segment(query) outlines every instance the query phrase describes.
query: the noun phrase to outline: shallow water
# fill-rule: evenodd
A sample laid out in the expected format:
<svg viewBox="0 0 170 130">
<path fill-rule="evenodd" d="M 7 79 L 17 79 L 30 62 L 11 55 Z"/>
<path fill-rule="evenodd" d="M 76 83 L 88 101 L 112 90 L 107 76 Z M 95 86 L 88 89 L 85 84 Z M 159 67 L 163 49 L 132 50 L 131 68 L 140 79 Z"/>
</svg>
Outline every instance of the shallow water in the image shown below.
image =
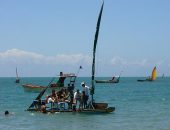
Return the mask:
<svg viewBox="0 0 170 130">
<path fill-rule="evenodd" d="M 47 130 L 45 129 L 54 130 L 61 130 L 88 130 L 110 130 L 112 129 L 119 130 L 170 130 L 170 117 L 169 119 L 170 111 L 170 78 L 159 78 L 154 82 L 137 82 L 137 78 L 121 78 L 120 83 L 116 84 L 96 84 L 95 94 L 95 98 L 96 102 L 108 102 L 110 106 L 115 106 L 116 108 L 115 112 L 108 114 L 91 114 L 69 113 L 60 113 L 50 114 L 34 113 L 25 111 L 32 102 L 32 101 L 38 94 L 38 93 L 26 91 L 23 89 L 21 85 L 14 84 L 15 78 L 0 78 L 0 129 L 5 130 L 42 130 Z M 47 86 L 51 79 L 52 78 L 22 78 L 20 83 L 30 83 Z M 90 78 L 78 78 L 75 86 L 81 90 L 80 84 L 83 80 L 88 84 L 90 84 Z M 6 116 L 4 115 L 5 109 L 12 113 L 12 115 Z"/>
</svg>

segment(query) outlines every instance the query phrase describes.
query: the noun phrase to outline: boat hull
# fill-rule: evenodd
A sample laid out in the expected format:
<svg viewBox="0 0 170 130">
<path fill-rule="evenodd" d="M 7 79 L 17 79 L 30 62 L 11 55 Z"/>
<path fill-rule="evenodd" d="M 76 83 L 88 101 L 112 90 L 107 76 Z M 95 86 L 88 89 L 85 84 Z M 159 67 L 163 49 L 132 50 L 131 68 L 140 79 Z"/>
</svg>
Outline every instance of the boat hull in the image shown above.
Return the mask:
<svg viewBox="0 0 170 130">
<path fill-rule="evenodd" d="M 136 81 L 141 82 L 151 82 L 155 80 L 143 79 L 145 80 L 140 79 Z"/>
<path fill-rule="evenodd" d="M 40 92 L 47 87 L 43 86 L 36 85 L 28 84 L 23 84 L 22 87 L 23 87 L 25 91 L 29 91 Z M 54 89 L 56 90 L 62 88 L 60 87 L 50 87 L 47 89 L 51 89 L 49 90 Z"/>
<path fill-rule="evenodd" d="M 88 114 L 99 113 L 110 113 L 114 111 L 115 111 L 115 107 L 107 107 L 109 108 L 101 109 L 85 109 L 81 110 L 79 109 L 75 110 L 69 109 L 64 109 L 58 110 L 60 109 L 48 109 L 47 108 L 46 113 L 53 113 L 57 112 L 68 113 L 72 112 L 75 113 L 88 113 L 86 114 L 90 113 Z M 26 111 L 37 112 L 42 112 L 40 110 L 36 109 L 29 109 Z"/>
<path fill-rule="evenodd" d="M 117 81 L 111 80 L 110 80 L 95 80 L 96 83 L 119 83 L 118 79 Z"/>
<path fill-rule="evenodd" d="M 20 79 L 16 79 L 15 82 L 16 83 L 20 83 Z"/>
<path fill-rule="evenodd" d="M 140 79 L 136 81 L 140 82 L 144 82 L 147 81 L 151 82 L 156 80 L 157 76 L 156 65 L 152 71 L 152 75 L 145 79 Z"/>
<path fill-rule="evenodd" d="M 45 103 L 45 101 L 44 100 L 38 101 L 40 100 L 35 100 L 34 102 L 34 106 L 36 107 L 27 109 L 27 111 L 37 112 L 46 113 L 64 112 L 69 113 L 67 112 L 82 113 L 110 113 L 114 111 L 115 111 L 115 107 L 108 107 L 108 103 L 93 103 L 92 107 L 88 106 L 88 108 L 82 108 L 84 109 L 79 108 L 78 110 L 78 108 L 70 107 L 69 102 L 61 102 L 49 103 Z M 46 105 L 43 105 L 44 104 Z"/>
</svg>

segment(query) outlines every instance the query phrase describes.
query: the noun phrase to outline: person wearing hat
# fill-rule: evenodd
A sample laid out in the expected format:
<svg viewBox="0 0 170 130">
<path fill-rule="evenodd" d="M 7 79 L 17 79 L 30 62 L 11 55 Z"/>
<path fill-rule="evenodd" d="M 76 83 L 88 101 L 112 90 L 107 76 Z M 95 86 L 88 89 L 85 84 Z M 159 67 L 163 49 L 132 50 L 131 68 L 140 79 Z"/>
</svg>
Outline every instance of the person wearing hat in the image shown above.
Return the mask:
<svg viewBox="0 0 170 130">
<path fill-rule="evenodd" d="M 86 82 L 82 82 L 81 85 L 83 88 L 84 93 L 85 91 L 85 100 L 84 98 L 85 102 L 84 100 L 85 104 L 84 103 L 86 109 L 87 106 L 87 102 L 89 97 L 89 90 L 90 88 L 84 83 Z"/>
</svg>

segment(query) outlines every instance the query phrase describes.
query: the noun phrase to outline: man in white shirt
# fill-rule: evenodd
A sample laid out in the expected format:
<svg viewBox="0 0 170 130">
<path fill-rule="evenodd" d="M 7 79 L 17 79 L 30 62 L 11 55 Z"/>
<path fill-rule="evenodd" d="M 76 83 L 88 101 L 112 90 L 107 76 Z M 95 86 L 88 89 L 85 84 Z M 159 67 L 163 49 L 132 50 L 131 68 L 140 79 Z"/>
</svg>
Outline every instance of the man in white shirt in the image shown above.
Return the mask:
<svg viewBox="0 0 170 130">
<path fill-rule="evenodd" d="M 85 82 L 82 82 L 81 85 L 83 87 L 83 91 L 85 91 L 85 105 L 87 108 L 87 103 L 89 96 L 89 89 L 91 89 L 87 86 L 86 86 Z"/>
</svg>

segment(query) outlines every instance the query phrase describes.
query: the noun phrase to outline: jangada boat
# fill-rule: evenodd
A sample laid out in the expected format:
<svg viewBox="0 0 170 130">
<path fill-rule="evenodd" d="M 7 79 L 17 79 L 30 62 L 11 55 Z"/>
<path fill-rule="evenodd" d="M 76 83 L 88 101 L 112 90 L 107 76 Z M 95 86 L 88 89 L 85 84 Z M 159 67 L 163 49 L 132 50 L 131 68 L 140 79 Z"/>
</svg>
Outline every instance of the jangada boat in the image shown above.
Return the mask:
<svg viewBox="0 0 170 130">
<path fill-rule="evenodd" d="M 152 71 L 152 75 L 145 79 L 140 79 L 136 81 L 140 82 L 151 81 L 155 81 L 157 77 L 157 75 L 156 66 L 155 66 Z"/>
<path fill-rule="evenodd" d="M 87 113 L 106 113 L 113 112 L 115 109 L 115 107 L 108 107 L 108 103 L 97 103 L 95 102 L 93 97 L 95 88 L 94 84 L 95 72 L 95 55 L 97 42 L 99 31 L 101 18 L 104 4 L 104 1 L 103 4 L 102 4 L 98 19 L 97 24 L 95 36 L 94 42 L 93 53 L 92 73 L 92 85 L 90 95 L 91 93 L 91 101 L 89 103 L 87 108 L 85 109 L 77 109 L 74 107 L 72 107 L 73 101 L 72 96 L 70 96 L 71 100 L 70 101 L 58 102 L 52 102 L 50 105 L 46 103 L 46 101 L 41 99 L 41 98 L 47 89 L 50 85 L 48 86 L 43 90 L 40 93 L 27 110 L 30 111 L 36 111 L 45 113 L 48 112 L 52 112 L 50 113 L 57 112 L 70 112 Z M 73 93 L 74 86 L 72 89 L 68 87 L 66 88 L 70 94 Z M 72 85 L 73 87 L 74 85 L 74 84 Z"/>
</svg>

